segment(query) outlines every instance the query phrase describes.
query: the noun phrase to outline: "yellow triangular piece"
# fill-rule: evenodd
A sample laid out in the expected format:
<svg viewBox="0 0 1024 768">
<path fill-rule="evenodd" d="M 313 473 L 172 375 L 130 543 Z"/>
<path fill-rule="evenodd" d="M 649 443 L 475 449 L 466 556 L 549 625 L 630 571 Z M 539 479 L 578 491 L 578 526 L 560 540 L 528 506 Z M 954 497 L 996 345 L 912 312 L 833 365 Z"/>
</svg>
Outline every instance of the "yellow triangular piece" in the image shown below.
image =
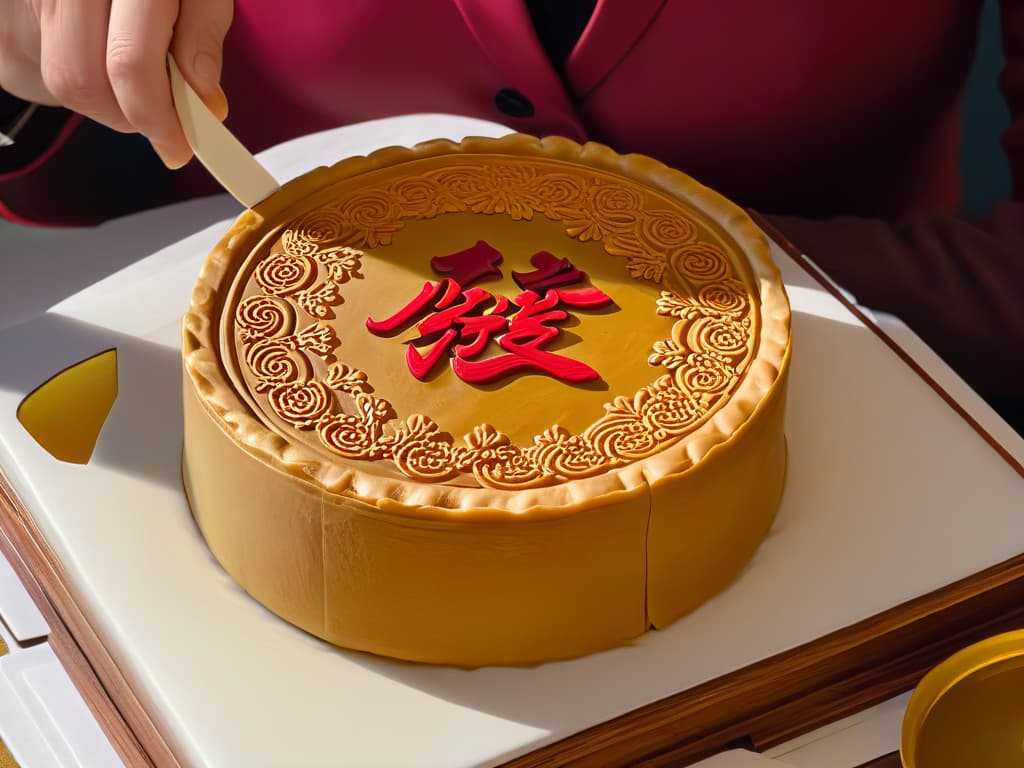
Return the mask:
<svg viewBox="0 0 1024 768">
<path fill-rule="evenodd" d="M 111 349 L 84 360 L 58 373 L 38 387 L 24 399 L 18 407 L 17 419 L 41 446 L 58 460 L 86 465 L 91 457 L 101 430 L 117 396 L 117 366 L 116 349 Z"/>
</svg>

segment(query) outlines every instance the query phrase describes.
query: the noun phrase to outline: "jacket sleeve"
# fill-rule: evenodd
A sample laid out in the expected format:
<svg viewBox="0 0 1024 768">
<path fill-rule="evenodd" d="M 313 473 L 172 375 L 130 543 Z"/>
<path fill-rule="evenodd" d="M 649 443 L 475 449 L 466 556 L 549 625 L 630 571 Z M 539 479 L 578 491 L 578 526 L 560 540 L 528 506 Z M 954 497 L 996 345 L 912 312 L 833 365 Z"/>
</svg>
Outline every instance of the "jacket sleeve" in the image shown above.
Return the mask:
<svg viewBox="0 0 1024 768">
<path fill-rule="evenodd" d="M 216 187 L 198 163 L 192 163 L 181 172 L 175 173 L 165 168 L 144 138 L 133 134 L 122 134 L 61 108 L 41 107 L 34 111 L 29 122 L 18 132 L 13 146 L 0 148 L 0 216 L 23 224 L 86 226 L 133 212 L 216 191 Z"/>
<path fill-rule="evenodd" d="M 918 215 L 896 222 L 851 218 L 816 221 L 773 216 L 772 223 L 862 305 L 897 315 L 971 385 L 997 408 L 1018 431 L 1024 432 L 1024 203 L 1009 202 L 998 205 L 984 220 L 970 221 L 961 218 Z"/>
</svg>

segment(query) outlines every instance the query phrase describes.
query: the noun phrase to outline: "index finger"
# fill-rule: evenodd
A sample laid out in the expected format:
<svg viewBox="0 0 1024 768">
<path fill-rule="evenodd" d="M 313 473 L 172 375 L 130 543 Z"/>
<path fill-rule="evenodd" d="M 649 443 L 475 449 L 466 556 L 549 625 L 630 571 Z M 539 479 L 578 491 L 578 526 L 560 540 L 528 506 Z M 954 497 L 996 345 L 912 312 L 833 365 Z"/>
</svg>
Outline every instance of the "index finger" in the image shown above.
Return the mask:
<svg viewBox="0 0 1024 768">
<path fill-rule="evenodd" d="M 179 8 L 178 0 L 112 0 L 107 45 L 107 72 L 116 99 L 125 117 L 134 128 L 148 138 L 166 165 L 173 168 L 183 166 L 192 156 L 174 108 L 166 60 Z"/>
</svg>

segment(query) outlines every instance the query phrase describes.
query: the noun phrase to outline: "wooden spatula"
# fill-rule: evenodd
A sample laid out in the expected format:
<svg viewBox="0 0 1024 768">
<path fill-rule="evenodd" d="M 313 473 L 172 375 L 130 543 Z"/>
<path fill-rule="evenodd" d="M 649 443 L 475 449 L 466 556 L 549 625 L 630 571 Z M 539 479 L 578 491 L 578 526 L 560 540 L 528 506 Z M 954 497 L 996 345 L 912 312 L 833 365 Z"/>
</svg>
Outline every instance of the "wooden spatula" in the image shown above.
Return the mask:
<svg viewBox="0 0 1024 768">
<path fill-rule="evenodd" d="M 225 189 L 247 208 L 251 208 L 274 193 L 280 186 L 277 181 L 212 113 L 183 77 L 172 56 L 168 53 L 168 60 L 174 104 L 187 140 L 195 155 Z"/>
</svg>

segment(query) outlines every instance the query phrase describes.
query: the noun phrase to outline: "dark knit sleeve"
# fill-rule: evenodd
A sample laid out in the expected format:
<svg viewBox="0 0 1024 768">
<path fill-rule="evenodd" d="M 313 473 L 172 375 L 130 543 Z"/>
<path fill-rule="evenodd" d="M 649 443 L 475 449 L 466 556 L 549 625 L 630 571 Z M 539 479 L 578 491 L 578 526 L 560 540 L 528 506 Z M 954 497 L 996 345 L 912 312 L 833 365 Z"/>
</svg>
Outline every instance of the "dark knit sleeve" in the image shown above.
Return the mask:
<svg viewBox="0 0 1024 768">
<path fill-rule="evenodd" d="M 816 221 L 776 216 L 772 221 L 780 231 L 864 306 L 897 315 L 982 395 L 988 398 L 1019 431 L 1024 427 L 1024 203 L 1008 202 L 997 206 L 990 215 L 976 222 L 954 217 L 912 216 L 898 222 L 850 218 Z"/>
</svg>

